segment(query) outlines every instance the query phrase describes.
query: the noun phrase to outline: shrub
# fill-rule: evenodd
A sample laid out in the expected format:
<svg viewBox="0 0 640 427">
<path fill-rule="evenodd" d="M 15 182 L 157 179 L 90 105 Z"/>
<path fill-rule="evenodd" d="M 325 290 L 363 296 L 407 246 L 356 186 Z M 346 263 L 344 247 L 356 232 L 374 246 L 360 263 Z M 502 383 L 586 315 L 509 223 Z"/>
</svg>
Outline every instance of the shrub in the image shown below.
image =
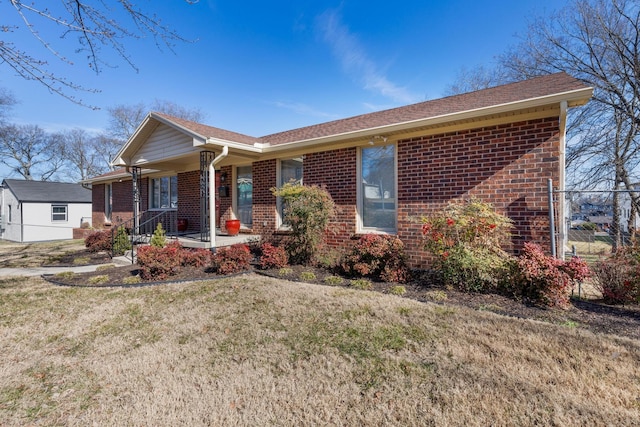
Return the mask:
<svg viewBox="0 0 640 427">
<path fill-rule="evenodd" d="M 409 274 L 408 270 L 405 264 L 404 245 L 400 239 L 394 236 L 372 234 L 368 234 L 361 237 L 355 242 L 350 251 L 345 256 L 342 263 L 342 268 L 345 274 L 352 276 L 365 276 L 376 280 L 380 280 L 403 283 L 407 281 Z"/>
<path fill-rule="evenodd" d="M 509 240 L 512 223 L 510 219 L 495 212 L 490 204 L 474 200 L 461 203 L 450 203 L 445 208 L 431 216 L 422 218 L 422 229 L 424 248 L 434 256 L 434 267 L 439 270 L 444 284 L 468 291 L 490 291 L 495 290 L 507 271 L 510 257 L 501 247 L 502 243 Z"/>
<path fill-rule="evenodd" d="M 370 280 L 364 279 L 356 279 L 350 281 L 350 286 L 356 289 L 363 290 L 369 290 L 373 289 L 373 285 Z"/>
<path fill-rule="evenodd" d="M 107 275 L 99 275 L 91 277 L 88 280 L 89 284 L 93 285 L 97 285 L 106 284 L 109 280 L 109 276 Z"/>
<path fill-rule="evenodd" d="M 538 305 L 566 308 L 569 304 L 570 291 L 574 280 L 583 280 L 589 277 L 589 270 L 584 261 L 576 257 L 567 263 L 561 260 L 545 254 L 539 245 L 532 243 L 525 243 L 522 253 L 517 260 L 515 273 L 513 278 L 514 294 L 528 302 Z"/>
<path fill-rule="evenodd" d="M 389 292 L 393 295 L 401 296 L 405 294 L 406 292 L 406 288 L 403 286 L 392 286 L 389 290 Z"/>
<path fill-rule="evenodd" d="M 312 281 L 316 279 L 316 276 L 314 272 L 305 271 L 300 273 L 300 279 L 304 281 Z"/>
<path fill-rule="evenodd" d="M 640 262 L 636 246 L 628 248 L 620 248 L 609 257 L 595 264 L 593 268 L 594 285 L 602 294 L 605 301 L 609 303 L 618 304 L 636 303 L 640 302 Z"/>
<path fill-rule="evenodd" d="M 264 269 L 283 268 L 288 265 L 288 258 L 286 250 L 283 247 L 275 246 L 270 243 L 264 243 L 261 247 L 260 267 Z"/>
<path fill-rule="evenodd" d="M 106 251 L 110 252 L 112 247 L 111 234 L 111 230 L 102 230 L 89 234 L 85 239 L 85 247 L 91 252 L 95 252 Z"/>
<path fill-rule="evenodd" d="M 199 249 L 180 248 L 180 258 L 182 266 L 205 267 L 211 265 L 212 259 L 212 254 L 209 249 L 197 248 Z"/>
<path fill-rule="evenodd" d="M 119 226 L 116 231 L 115 235 L 113 239 L 113 255 L 118 256 L 124 255 L 126 251 L 131 249 L 131 243 L 128 235 L 124 226 Z"/>
<path fill-rule="evenodd" d="M 141 269 L 141 277 L 145 280 L 163 280 L 175 274 L 180 270 L 181 262 L 181 248 L 179 244 L 173 244 L 165 247 L 147 246 L 142 246 L 138 247 L 137 256 L 137 262 Z"/>
<path fill-rule="evenodd" d="M 166 235 L 165 231 L 162 226 L 162 223 L 159 222 L 157 225 L 155 230 L 151 238 L 150 243 L 151 246 L 162 248 L 166 245 Z"/>
<path fill-rule="evenodd" d="M 291 235 L 286 241 L 285 246 L 289 256 L 289 262 L 306 265 L 313 261 L 323 237 L 330 219 L 335 211 L 335 205 L 329 193 L 325 188 L 316 186 L 307 186 L 299 184 L 286 184 L 282 187 L 271 189 L 274 196 L 283 198 L 285 222 L 291 229 Z"/>
<path fill-rule="evenodd" d="M 328 285 L 335 286 L 340 285 L 344 283 L 344 279 L 342 277 L 336 276 L 328 276 L 324 278 L 323 282 Z"/>
<path fill-rule="evenodd" d="M 123 283 L 129 285 L 140 283 L 142 281 L 141 277 L 136 275 L 137 276 L 133 276 L 127 277 L 124 279 L 123 278 Z"/>
<path fill-rule="evenodd" d="M 243 244 L 236 244 L 231 246 L 218 249 L 212 258 L 212 265 L 215 271 L 220 274 L 231 274 L 251 269 L 250 268 L 251 254 L 248 246 Z"/>
</svg>

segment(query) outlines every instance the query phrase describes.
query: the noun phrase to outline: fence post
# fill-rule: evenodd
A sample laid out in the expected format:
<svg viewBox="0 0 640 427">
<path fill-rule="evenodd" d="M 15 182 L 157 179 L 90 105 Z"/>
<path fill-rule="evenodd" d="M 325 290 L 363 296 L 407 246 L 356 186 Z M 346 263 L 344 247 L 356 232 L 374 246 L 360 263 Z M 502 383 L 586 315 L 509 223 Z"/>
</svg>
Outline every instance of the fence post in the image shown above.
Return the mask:
<svg viewBox="0 0 640 427">
<path fill-rule="evenodd" d="M 551 250 L 551 254 L 555 259 L 557 256 L 556 245 L 555 226 L 553 198 L 553 186 L 552 179 L 548 179 L 548 188 L 549 222 L 550 230 Z"/>
</svg>

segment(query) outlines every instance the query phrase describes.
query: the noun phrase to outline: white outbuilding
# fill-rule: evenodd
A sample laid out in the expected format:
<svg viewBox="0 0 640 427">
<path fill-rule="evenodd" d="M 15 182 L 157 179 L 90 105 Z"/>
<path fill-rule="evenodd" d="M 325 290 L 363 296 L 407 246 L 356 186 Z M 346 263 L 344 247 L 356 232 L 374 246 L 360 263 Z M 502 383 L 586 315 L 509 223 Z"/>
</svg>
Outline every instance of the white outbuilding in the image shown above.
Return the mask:
<svg viewBox="0 0 640 427">
<path fill-rule="evenodd" d="M 4 179 L 0 188 L 0 239 L 21 242 L 28 242 L 73 239 L 73 229 L 81 227 L 82 223 L 91 222 L 92 206 L 92 199 L 91 190 L 86 188 L 79 184 L 69 183 Z"/>
</svg>

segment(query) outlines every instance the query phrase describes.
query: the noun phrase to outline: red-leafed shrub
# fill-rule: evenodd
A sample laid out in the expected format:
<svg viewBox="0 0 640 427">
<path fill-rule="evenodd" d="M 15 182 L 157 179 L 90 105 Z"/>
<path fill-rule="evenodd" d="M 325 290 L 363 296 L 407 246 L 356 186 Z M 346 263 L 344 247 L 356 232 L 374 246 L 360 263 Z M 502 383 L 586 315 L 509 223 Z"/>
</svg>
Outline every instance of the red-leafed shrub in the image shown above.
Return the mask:
<svg viewBox="0 0 640 427">
<path fill-rule="evenodd" d="M 202 267 L 211 266 L 212 254 L 209 249 L 204 249 L 200 248 L 196 249 L 182 248 L 180 252 L 181 264 L 183 266 Z"/>
<path fill-rule="evenodd" d="M 506 276 L 511 258 L 502 248 L 503 244 L 509 240 L 512 223 L 510 219 L 496 212 L 492 205 L 475 200 L 449 203 L 441 210 L 429 216 L 422 218 L 422 231 L 424 248 L 433 255 L 433 266 L 438 272 L 443 283 L 466 291 L 487 292 L 495 291 Z"/>
<path fill-rule="evenodd" d="M 638 247 L 626 247 L 619 249 L 609 257 L 595 264 L 593 268 L 594 282 L 595 287 L 601 292 L 605 301 L 609 303 L 618 304 L 636 303 L 640 302 L 640 263 Z"/>
<path fill-rule="evenodd" d="M 264 269 L 279 268 L 287 267 L 288 263 L 288 256 L 285 248 L 279 246 L 275 246 L 270 243 L 264 243 L 261 247 L 260 267 Z"/>
<path fill-rule="evenodd" d="M 574 280 L 583 280 L 589 276 L 590 272 L 584 261 L 577 257 L 568 262 L 555 258 L 544 253 L 539 245 L 525 242 L 523 251 L 517 260 L 516 274 L 514 276 L 514 293 L 526 301 L 538 305 L 566 308 L 569 304 L 570 291 Z"/>
<path fill-rule="evenodd" d="M 111 230 L 102 230 L 93 233 L 89 235 L 85 238 L 85 247 L 91 252 L 107 251 L 111 251 L 112 245 Z"/>
<path fill-rule="evenodd" d="M 345 255 L 341 264 L 345 274 L 352 276 L 364 276 L 379 280 L 402 283 L 407 281 L 409 274 L 408 270 L 405 264 L 404 245 L 400 239 L 394 236 L 373 234 L 366 234 L 354 243 L 349 253 Z"/>
<path fill-rule="evenodd" d="M 236 244 L 228 247 L 219 248 L 212 258 L 212 265 L 215 271 L 220 274 L 231 274 L 236 273 L 250 269 L 250 262 L 252 257 L 248 246 L 243 244 Z"/>
<path fill-rule="evenodd" d="M 163 280 L 170 276 L 175 274 L 179 271 L 181 264 L 181 253 L 182 249 L 179 244 L 170 244 L 165 247 L 147 246 L 139 246 L 137 252 L 137 262 L 141 270 L 141 277 L 145 280 Z"/>
</svg>

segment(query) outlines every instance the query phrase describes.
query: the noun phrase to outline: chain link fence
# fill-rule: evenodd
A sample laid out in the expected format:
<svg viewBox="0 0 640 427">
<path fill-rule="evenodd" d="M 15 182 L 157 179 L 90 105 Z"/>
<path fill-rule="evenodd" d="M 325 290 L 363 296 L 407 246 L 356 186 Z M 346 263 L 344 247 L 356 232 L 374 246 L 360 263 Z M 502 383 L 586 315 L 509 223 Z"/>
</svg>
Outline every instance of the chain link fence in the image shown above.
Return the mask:
<svg viewBox="0 0 640 427">
<path fill-rule="evenodd" d="M 632 244 L 635 240 L 637 231 L 640 227 L 640 216 L 631 202 L 630 192 L 625 190 L 598 191 L 594 190 L 563 191 L 563 197 L 555 197 L 556 203 L 564 198 L 564 229 L 566 233 L 561 240 L 565 258 L 575 255 L 580 256 L 589 262 L 594 262 L 610 253 L 617 248 Z M 559 222 L 555 229 L 561 229 Z"/>
</svg>

